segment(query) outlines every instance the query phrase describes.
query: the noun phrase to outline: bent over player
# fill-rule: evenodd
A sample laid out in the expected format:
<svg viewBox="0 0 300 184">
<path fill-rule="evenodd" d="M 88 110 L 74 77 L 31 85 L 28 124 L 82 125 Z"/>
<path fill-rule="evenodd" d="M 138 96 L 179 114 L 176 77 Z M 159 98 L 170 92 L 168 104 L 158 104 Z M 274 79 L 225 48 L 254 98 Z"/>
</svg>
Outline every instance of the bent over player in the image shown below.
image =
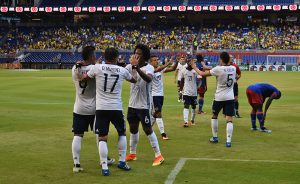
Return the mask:
<svg viewBox="0 0 300 184">
<path fill-rule="evenodd" d="M 248 101 L 252 108 L 251 115 L 252 130 L 259 130 L 263 132 L 273 132 L 264 126 L 264 122 L 266 117 L 267 111 L 271 104 L 274 99 L 280 99 L 281 95 L 281 93 L 277 88 L 272 85 L 265 83 L 258 83 L 249 86 L 246 91 Z M 259 121 L 260 125 L 260 129 L 257 129 L 256 124 L 256 116 Z M 265 101 L 266 98 L 269 98 L 266 103 L 264 113 L 263 110 L 263 105 Z"/>
</svg>

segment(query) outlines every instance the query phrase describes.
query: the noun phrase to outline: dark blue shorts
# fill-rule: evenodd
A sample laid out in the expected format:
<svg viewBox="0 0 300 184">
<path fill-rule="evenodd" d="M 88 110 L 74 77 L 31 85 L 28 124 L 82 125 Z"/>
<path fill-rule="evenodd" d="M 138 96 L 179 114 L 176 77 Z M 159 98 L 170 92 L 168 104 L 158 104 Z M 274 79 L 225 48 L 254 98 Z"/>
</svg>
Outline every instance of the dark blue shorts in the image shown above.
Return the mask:
<svg viewBox="0 0 300 184">
<path fill-rule="evenodd" d="M 234 106 L 235 108 L 234 104 L 234 100 L 222 101 L 216 101 L 214 100 L 212 108 L 213 114 L 219 114 L 219 113 L 223 108 L 223 114 L 227 116 L 233 116 L 235 115 Z"/>
<path fill-rule="evenodd" d="M 153 101 L 154 111 L 157 112 L 161 112 L 162 111 L 162 107 L 164 102 L 164 97 L 162 96 L 153 96 Z"/>
<path fill-rule="evenodd" d="M 183 95 L 183 101 L 185 106 L 187 106 L 191 105 L 193 109 L 197 104 L 197 96 L 191 96 Z"/>
<path fill-rule="evenodd" d="M 95 115 L 82 115 L 74 113 L 73 114 L 73 121 L 72 132 L 74 132 L 74 134 L 84 134 L 84 132 L 87 132 L 89 127 L 90 127 L 91 130 L 93 130 L 94 121 L 95 117 Z"/>
<path fill-rule="evenodd" d="M 132 124 L 141 122 L 143 125 L 144 126 L 148 127 L 152 127 L 152 125 L 150 113 L 149 109 L 139 109 L 128 107 L 127 119 L 129 124 L 134 123 Z"/>
<path fill-rule="evenodd" d="M 117 131 L 119 136 L 127 135 L 126 134 L 126 126 L 123 113 L 121 110 L 96 110 L 96 114 L 95 133 L 98 134 L 100 135 L 98 136 L 107 136 L 109 131 L 110 122 L 114 125 Z"/>
</svg>

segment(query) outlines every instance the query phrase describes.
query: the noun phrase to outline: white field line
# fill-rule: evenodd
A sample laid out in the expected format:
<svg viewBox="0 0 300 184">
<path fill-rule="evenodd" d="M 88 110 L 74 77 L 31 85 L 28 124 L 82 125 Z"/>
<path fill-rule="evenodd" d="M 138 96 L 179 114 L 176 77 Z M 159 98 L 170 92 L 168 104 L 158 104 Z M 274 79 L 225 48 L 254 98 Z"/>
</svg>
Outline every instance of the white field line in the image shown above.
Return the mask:
<svg viewBox="0 0 300 184">
<path fill-rule="evenodd" d="M 212 161 L 218 161 L 235 162 L 253 162 L 270 163 L 276 163 L 293 164 L 300 164 L 300 161 L 292 161 L 274 160 L 255 160 L 237 159 L 223 159 L 205 158 L 180 158 L 173 170 L 170 173 L 165 181 L 165 184 L 173 184 L 174 180 L 175 182 L 176 177 L 179 173 L 183 167 L 186 161 L 189 160 L 195 160 Z"/>
</svg>

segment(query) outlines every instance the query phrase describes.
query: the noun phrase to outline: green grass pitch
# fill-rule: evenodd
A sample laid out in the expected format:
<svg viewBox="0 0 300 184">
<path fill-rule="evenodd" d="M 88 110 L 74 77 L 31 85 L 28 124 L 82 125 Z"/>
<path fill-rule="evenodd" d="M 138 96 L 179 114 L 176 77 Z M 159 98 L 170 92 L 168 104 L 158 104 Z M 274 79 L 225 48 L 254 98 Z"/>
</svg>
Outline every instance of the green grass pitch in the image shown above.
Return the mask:
<svg viewBox="0 0 300 184">
<path fill-rule="evenodd" d="M 73 174 L 72 169 L 73 165 L 71 153 L 72 134 L 71 130 L 73 105 L 75 93 L 70 70 L 48 70 L 36 71 L 0 70 L 0 184 L 20 183 L 25 184 L 53 184 L 94 183 L 135 184 L 139 183 L 148 184 L 164 183 L 180 158 L 205 158 L 292 161 L 300 161 L 300 82 L 300 73 L 284 72 L 244 72 L 239 83 L 240 94 L 239 98 L 241 119 L 234 119 L 234 129 L 232 141 L 233 147 L 229 149 L 225 147 L 225 121 L 223 117 L 219 117 L 219 135 L 220 143 L 211 145 L 208 140 L 211 135 L 210 122 L 212 101 L 215 90 L 215 77 L 208 78 L 208 92 L 206 93 L 204 110 L 208 113 L 196 117 L 196 127 L 182 128 L 183 116 L 183 105 L 177 102 L 177 91 L 173 73 L 165 76 L 165 102 L 163 110 L 165 129 L 171 140 L 163 141 L 155 124 L 154 129 L 159 139 L 161 150 L 165 158 L 165 163 L 157 167 L 152 167 L 154 153 L 145 134 L 141 131 L 140 141 L 138 147 L 138 160 L 129 163 L 133 170 L 128 172 L 119 170 L 116 165 L 110 166 L 111 176 L 103 177 L 100 172 L 99 158 L 96 146 L 95 136 L 90 132 L 86 133 L 82 146 L 81 163 L 85 170 L 83 173 Z M 276 184 L 300 182 L 300 163 L 229 162 L 201 160 L 188 160 L 177 176 L 174 183 L 215 183 L 267 183 Z M 273 84 L 283 92 L 280 100 L 274 100 L 269 110 L 265 126 L 273 130 L 270 134 L 250 131 L 250 107 L 247 103 L 245 92 L 247 86 L 257 82 L 265 82 Z M 117 133 L 111 125 L 109 136 L 109 156 L 118 158 L 117 145 Z M 125 83 L 123 93 L 123 108 L 126 115 L 129 93 L 129 85 Z"/>
</svg>

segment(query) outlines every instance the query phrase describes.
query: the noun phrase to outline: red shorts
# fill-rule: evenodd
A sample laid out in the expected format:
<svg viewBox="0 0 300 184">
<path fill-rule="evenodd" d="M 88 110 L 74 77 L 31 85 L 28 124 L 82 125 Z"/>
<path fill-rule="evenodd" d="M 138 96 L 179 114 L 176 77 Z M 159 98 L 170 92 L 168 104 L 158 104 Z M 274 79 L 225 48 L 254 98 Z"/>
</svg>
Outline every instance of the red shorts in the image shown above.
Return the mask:
<svg viewBox="0 0 300 184">
<path fill-rule="evenodd" d="M 206 92 L 207 88 L 203 86 L 199 87 L 197 90 L 199 95 L 200 94 L 204 94 Z"/>
<path fill-rule="evenodd" d="M 249 104 L 251 105 L 254 104 L 263 104 L 263 96 L 260 94 L 258 94 L 254 92 L 251 90 L 247 89 L 246 92 Z"/>
</svg>

